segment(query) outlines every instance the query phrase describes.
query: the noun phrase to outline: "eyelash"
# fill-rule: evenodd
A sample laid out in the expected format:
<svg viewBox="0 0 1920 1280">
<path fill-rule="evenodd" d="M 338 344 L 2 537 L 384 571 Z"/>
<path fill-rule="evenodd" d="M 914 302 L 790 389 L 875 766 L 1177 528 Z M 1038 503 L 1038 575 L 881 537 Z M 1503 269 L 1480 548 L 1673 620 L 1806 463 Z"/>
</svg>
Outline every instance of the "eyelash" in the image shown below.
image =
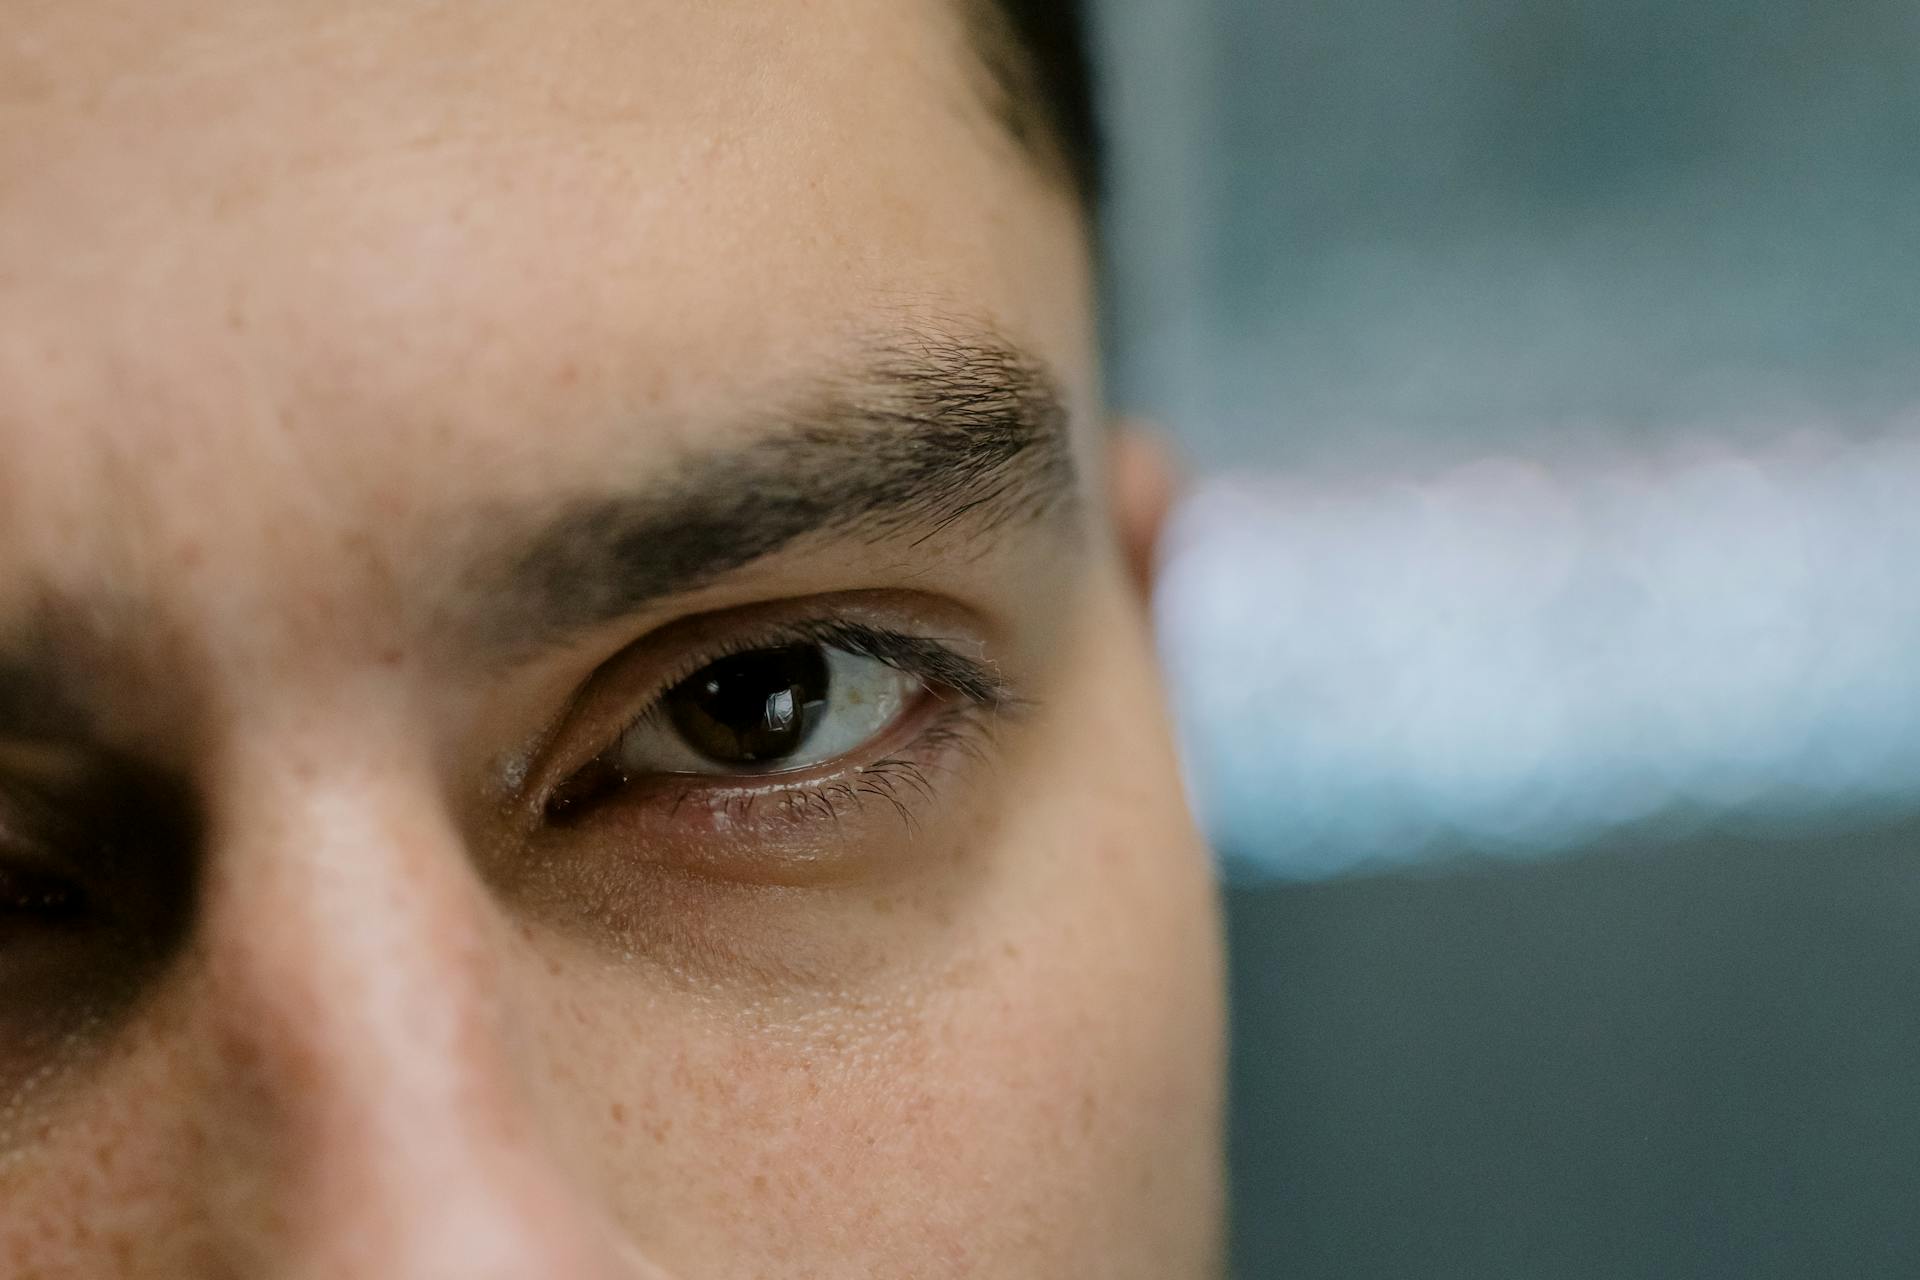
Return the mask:
<svg viewBox="0 0 1920 1280">
<path fill-rule="evenodd" d="M 911 828 L 915 823 L 906 790 L 930 797 L 934 788 L 928 774 L 947 753 L 983 758 L 983 738 L 996 719 L 1025 706 L 989 664 L 962 655 L 952 643 L 843 618 L 821 617 L 754 629 L 703 648 L 670 669 L 667 678 L 656 681 L 642 711 L 622 722 L 621 733 L 657 713 L 660 701 L 668 692 L 707 667 L 739 654 L 791 644 L 816 644 L 871 658 L 921 680 L 930 695 L 947 703 L 926 719 L 911 742 L 860 768 L 858 778 L 835 777 L 823 783 L 800 779 L 809 770 L 797 770 L 794 782 L 781 783 L 777 773 L 616 780 L 609 795 L 597 790 L 578 802 L 563 800 L 562 792 L 610 751 L 611 744 L 550 792 L 542 806 L 550 822 L 566 827 L 589 821 L 602 806 L 621 804 L 635 787 L 648 787 L 649 797 L 675 815 L 689 803 L 705 803 L 711 814 L 745 824 L 763 801 L 781 802 L 789 816 L 838 821 L 848 806 L 860 807 L 870 800 L 885 800 Z M 843 757 L 821 769 L 841 768 L 848 757 Z"/>
<path fill-rule="evenodd" d="M 935 784 L 929 774 L 943 769 L 938 757 L 950 752 L 976 760 L 984 758 L 983 740 L 991 726 L 986 706 L 966 701 L 946 708 L 933 717 L 912 741 L 860 769 L 858 779 L 837 778 L 825 783 L 763 783 L 768 774 L 753 780 L 764 784 L 746 788 L 713 779 L 678 779 L 658 794 L 666 803 L 670 817 L 690 803 L 704 803 L 711 814 L 725 816 L 730 822 L 745 825 L 753 820 L 761 803 L 779 803 L 786 818 L 835 822 L 871 802 L 886 802 L 911 832 L 919 825 L 913 806 L 914 798 L 932 799 Z"/>
<path fill-rule="evenodd" d="M 964 657 L 948 642 L 839 618 L 802 619 L 744 633 L 700 651 L 674 668 L 674 675 L 660 682 L 649 704 L 708 666 L 743 653 L 790 644 L 814 644 L 837 648 L 876 660 L 989 707 L 999 705 L 1011 697 L 1006 685 L 987 664 Z"/>
</svg>

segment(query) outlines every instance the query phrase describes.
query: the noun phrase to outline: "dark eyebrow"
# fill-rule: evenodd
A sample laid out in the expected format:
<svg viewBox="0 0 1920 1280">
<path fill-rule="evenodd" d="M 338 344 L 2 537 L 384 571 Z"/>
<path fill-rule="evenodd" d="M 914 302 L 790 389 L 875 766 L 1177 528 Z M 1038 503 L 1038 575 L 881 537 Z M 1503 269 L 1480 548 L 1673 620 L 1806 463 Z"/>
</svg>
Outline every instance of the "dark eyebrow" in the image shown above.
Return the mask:
<svg viewBox="0 0 1920 1280">
<path fill-rule="evenodd" d="M 991 335 L 914 334 L 877 346 L 855 369 L 830 377 L 770 418 L 768 431 L 744 446 L 700 457 L 639 492 L 583 497 L 525 533 L 491 534 L 482 567 L 463 596 L 485 610 L 479 626 L 489 648 L 535 646 L 639 611 L 660 599 L 689 592 L 810 536 L 829 536 L 918 544 L 956 526 L 982 537 L 999 528 L 1063 515 L 1078 504 L 1077 482 L 1064 400 L 1038 361 Z"/>
<path fill-rule="evenodd" d="M 61 741 L 86 739 L 96 730 L 94 710 L 83 695 L 88 683 L 83 674 L 93 654 L 99 653 L 98 636 L 102 628 L 102 617 L 49 593 L 28 596 L 29 604 L 0 628 L 0 740 L 11 738 Z"/>
<path fill-rule="evenodd" d="M 118 686 L 127 672 L 112 660 L 115 635 L 129 633 L 138 616 L 116 605 L 71 597 L 43 586 L 23 595 L 24 605 L 17 614 L 0 620 L 0 751 L 8 740 L 77 744 L 99 741 L 104 724 L 102 710 L 104 687 Z M 150 626 L 131 633 L 152 635 Z M 125 688 L 114 687 L 112 694 L 125 693 Z"/>
</svg>

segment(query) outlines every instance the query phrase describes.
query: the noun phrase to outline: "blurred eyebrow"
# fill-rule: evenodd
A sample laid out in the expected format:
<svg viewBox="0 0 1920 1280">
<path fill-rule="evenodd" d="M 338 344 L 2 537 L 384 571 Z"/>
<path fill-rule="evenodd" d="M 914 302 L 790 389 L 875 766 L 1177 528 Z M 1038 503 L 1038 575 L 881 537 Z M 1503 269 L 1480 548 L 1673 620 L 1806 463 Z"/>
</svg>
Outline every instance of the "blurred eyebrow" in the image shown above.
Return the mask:
<svg viewBox="0 0 1920 1280">
<path fill-rule="evenodd" d="M 130 621 L 96 600 L 88 603 L 44 590 L 15 616 L 0 619 L 0 767 L 13 763 L 12 748 L 22 743 L 59 743 L 63 745 L 87 745 L 100 740 L 102 684 L 115 682 L 108 662 L 109 638 Z"/>
<path fill-rule="evenodd" d="M 661 599 L 687 593 L 807 538 L 826 537 L 919 545 L 951 529 L 979 539 L 1005 527 L 1062 517 L 1077 505 L 1077 483 L 1064 401 L 1038 361 L 993 335 L 942 333 L 898 339 L 873 350 L 857 369 L 827 379 L 775 418 L 777 428 L 743 446 L 701 456 L 643 491 L 583 498 L 538 521 L 508 519 L 487 537 L 491 550 L 462 598 L 480 605 L 479 628 L 488 649 L 534 647 L 639 611 Z"/>
<path fill-rule="evenodd" d="M 88 695 L 97 691 L 89 675 L 103 650 L 102 637 L 109 625 L 104 610 L 79 608 L 72 602 L 48 592 L 0 629 L 0 750 L 8 739 L 77 743 L 94 738 L 98 729 L 97 707 Z"/>
</svg>

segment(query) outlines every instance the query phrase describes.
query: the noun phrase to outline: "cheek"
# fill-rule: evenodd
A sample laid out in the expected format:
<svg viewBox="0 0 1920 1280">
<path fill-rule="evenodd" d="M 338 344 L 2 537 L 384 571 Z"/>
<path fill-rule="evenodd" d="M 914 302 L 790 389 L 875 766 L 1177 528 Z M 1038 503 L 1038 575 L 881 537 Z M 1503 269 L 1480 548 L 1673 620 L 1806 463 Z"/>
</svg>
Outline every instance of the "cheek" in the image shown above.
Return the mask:
<svg viewBox="0 0 1920 1280">
<path fill-rule="evenodd" d="M 1125 793 L 1086 790 L 1083 807 L 1053 816 L 1052 848 L 1063 851 L 1045 885 L 1036 887 L 1029 931 L 1001 983 L 1004 1011 L 996 1024 L 1007 1030 L 987 1061 L 1025 1064 L 1032 1117 L 1033 1167 L 1054 1177 L 1053 1191 L 1089 1233 L 1088 1248 L 1121 1247 L 1107 1274 L 1154 1274 L 1139 1258 L 1154 1259 L 1164 1275 L 1200 1274 L 1219 1214 L 1221 1080 L 1224 1072 L 1223 974 L 1210 871 L 1165 773 Z"/>
<path fill-rule="evenodd" d="M 947 962 L 916 967 L 891 988 L 877 984 L 756 1009 L 736 991 L 663 990 L 632 975 L 609 975 L 549 1006 L 567 1011 L 551 1030 L 553 1105 L 571 1112 L 600 1182 L 631 1232 L 683 1269 L 738 1264 L 742 1258 L 830 1258 L 861 1274 L 1052 1276 L 1194 1275 L 1215 1223 L 1220 1016 L 1214 923 L 1204 861 L 1171 806 L 1156 817 L 1109 802 L 1035 811 L 1000 831 L 993 882 L 927 928 L 918 950 Z"/>
<path fill-rule="evenodd" d="M 106 1060 L 89 1063 L 70 1081 L 55 1081 L 42 1100 L 0 1115 L 0 1275 L 105 1280 L 134 1275 L 216 1275 L 221 1268 L 209 1237 L 198 1228 L 205 1220 L 200 1194 L 208 1144 L 204 1119 L 197 1113 L 187 1053 L 168 1047 L 145 1021 L 128 1029 L 127 1041 Z"/>
</svg>

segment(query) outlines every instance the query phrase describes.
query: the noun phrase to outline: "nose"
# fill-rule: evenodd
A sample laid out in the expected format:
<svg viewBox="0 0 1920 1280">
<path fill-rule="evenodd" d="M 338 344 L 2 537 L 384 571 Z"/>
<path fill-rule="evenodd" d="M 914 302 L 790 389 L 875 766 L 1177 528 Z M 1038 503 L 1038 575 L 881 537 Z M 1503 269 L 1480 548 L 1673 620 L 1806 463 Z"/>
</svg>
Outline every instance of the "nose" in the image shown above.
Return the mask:
<svg viewBox="0 0 1920 1280">
<path fill-rule="evenodd" d="M 430 785 L 393 773 L 317 782 L 241 784 L 216 832 L 201 920 L 207 992 L 200 1036 L 206 1096 L 205 1216 L 218 1251 L 244 1276 L 384 1280 L 665 1280 L 569 1173 L 529 1088 L 528 1050 L 515 1009 L 514 939 Z"/>
</svg>

